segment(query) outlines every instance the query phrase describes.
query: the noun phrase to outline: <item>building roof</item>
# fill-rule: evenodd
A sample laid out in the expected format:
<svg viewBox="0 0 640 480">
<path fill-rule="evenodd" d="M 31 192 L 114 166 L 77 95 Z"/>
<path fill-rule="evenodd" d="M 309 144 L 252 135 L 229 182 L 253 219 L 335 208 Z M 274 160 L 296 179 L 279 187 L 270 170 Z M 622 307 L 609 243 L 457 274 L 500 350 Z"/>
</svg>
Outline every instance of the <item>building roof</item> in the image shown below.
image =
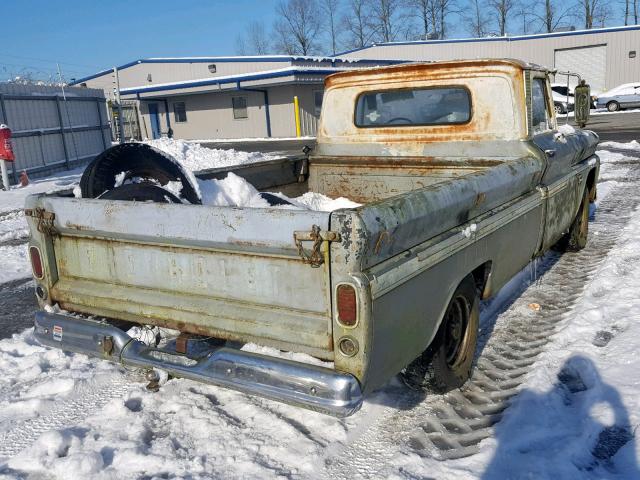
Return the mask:
<svg viewBox="0 0 640 480">
<path fill-rule="evenodd" d="M 115 67 L 119 70 L 123 70 L 139 64 L 148 63 L 160 64 L 165 63 L 223 63 L 225 62 L 234 63 L 258 62 L 289 63 L 297 61 L 312 62 L 329 62 L 333 65 L 343 63 L 362 63 L 373 62 L 377 63 L 386 62 L 391 63 L 394 61 L 378 60 L 356 59 L 315 56 L 266 55 L 265 55 L 258 55 L 254 56 L 230 56 L 208 57 L 155 57 L 143 59 L 138 59 L 134 61 Z M 110 69 L 105 69 L 94 74 L 78 79 L 73 80 L 69 85 L 76 85 L 104 75 L 109 74 L 114 70 Z"/>
<path fill-rule="evenodd" d="M 284 68 L 271 70 L 254 73 L 239 74 L 210 78 L 166 83 L 162 84 L 139 86 L 119 89 L 122 95 L 126 95 L 175 90 L 198 87 L 219 85 L 226 84 L 239 84 L 244 81 L 248 81 L 265 80 L 293 76 L 297 74 L 309 74 L 326 75 L 344 71 L 344 69 L 338 68 L 296 67 L 288 67 Z"/>
<path fill-rule="evenodd" d="M 382 47 L 404 45 L 432 45 L 456 43 L 495 42 L 510 42 L 532 40 L 553 37 L 560 37 L 620 32 L 621 31 L 640 30 L 640 25 L 612 27 L 569 31 L 524 35 L 493 37 L 471 38 L 428 40 L 406 41 L 379 43 L 375 43 L 371 45 L 346 51 L 336 54 L 336 56 L 340 56 L 377 47 Z"/>
</svg>

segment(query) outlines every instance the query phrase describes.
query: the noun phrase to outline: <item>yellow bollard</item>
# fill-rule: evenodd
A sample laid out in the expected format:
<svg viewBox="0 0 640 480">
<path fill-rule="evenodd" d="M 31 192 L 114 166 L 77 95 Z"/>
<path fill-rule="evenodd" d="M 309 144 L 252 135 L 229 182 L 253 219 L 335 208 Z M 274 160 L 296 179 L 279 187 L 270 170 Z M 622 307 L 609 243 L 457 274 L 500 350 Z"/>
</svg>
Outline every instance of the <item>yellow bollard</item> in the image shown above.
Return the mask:
<svg viewBox="0 0 640 480">
<path fill-rule="evenodd" d="M 295 119 L 296 133 L 296 137 L 301 137 L 301 131 L 300 118 L 299 105 L 298 96 L 294 96 L 294 109 Z"/>
</svg>

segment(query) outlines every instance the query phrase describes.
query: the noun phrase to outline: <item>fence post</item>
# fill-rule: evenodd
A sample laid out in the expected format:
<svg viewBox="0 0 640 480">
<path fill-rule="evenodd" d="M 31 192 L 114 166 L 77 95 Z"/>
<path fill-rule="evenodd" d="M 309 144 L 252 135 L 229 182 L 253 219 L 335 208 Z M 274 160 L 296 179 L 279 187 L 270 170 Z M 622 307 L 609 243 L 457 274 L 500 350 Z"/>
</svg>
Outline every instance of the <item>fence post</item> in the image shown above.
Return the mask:
<svg viewBox="0 0 640 480">
<path fill-rule="evenodd" d="M 60 101 L 59 97 L 56 95 L 55 101 L 57 109 L 58 116 L 60 127 L 60 134 L 61 134 L 64 151 L 66 168 L 69 169 L 69 163 L 70 161 L 69 156 L 66 139 L 65 131 L 62 114 L 61 112 Z"/>
<path fill-rule="evenodd" d="M 3 122 L 1 123 L 9 124 L 8 117 L 7 119 L 6 107 L 3 93 L 0 93 L 0 110 L 2 113 L 3 118 Z M 12 168 L 12 176 L 14 181 L 14 185 L 18 183 L 18 177 L 15 163 L 17 162 L 13 161 L 15 162 L 11 162 Z"/>
<path fill-rule="evenodd" d="M 294 99 L 294 117 L 295 121 L 296 137 L 300 137 L 301 135 L 300 111 L 298 96 L 294 96 L 293 101 Z"/>
<path fill-rule="evenodd" d="M 100 100 L 97 96 L 96 99 L 96 105 L 99 123 L 100 129 L 100 134 L 102 141 L 104 151 L 105 150 L 107 149 L 107 146 L 104 133 L 104 126 L 101 111 L 100 104 Z"/>
</svg>

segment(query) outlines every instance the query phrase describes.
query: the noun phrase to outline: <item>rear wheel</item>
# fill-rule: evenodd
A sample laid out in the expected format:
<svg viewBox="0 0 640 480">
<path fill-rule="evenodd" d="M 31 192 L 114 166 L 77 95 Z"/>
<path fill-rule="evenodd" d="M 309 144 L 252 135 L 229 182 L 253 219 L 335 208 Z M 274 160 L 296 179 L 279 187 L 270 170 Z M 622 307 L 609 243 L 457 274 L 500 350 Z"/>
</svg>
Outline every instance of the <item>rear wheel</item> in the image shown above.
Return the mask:
<svg viewBox="0 0 640 480">
<path fill-rule="evenodd" d="M 606 107 L 609 112 L 614 112 L 619 110 L 620 108 L 620 107 L 619 103 L 615 101 L 610 101 L 612 102 L 607 103 Z"/>
<path fill-rule="evenodd" d="M 567 233 L 553 246 L 553 249 L 561 252 L 572 251 L 578 251 L 586 247 L 588 236 L 589 210 L 590 206 L 589 195 L 589 190 L 587 187 L 584 192 L 581 204 L 577 214 Z"/>
<path fill-rule="evenodd" d="M 479 295 L 473 278 L 470 274 L 463 280 L 454 293 L 435 338 L 430 346 L 402 372 L 402 378 L 409 387 L 438 393 L 443 393 L 462 386 L 470 377 L 477 340 L 479 321 Z"/>
</svg>

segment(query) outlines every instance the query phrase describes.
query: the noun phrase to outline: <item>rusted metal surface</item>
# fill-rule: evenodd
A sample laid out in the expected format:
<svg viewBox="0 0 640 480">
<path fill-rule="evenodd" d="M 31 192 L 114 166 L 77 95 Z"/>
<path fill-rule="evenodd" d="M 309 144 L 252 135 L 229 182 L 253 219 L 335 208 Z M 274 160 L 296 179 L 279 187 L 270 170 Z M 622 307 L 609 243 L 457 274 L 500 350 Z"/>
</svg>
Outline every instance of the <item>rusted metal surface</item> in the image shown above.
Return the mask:
<svg viewBox="0 0 640 480">
<path fill-rule="evenodd" d="M 472 142 L 486 142 L 524 139 L 527 135 L 526 112 L 518 106 L 524 105 L 524 88 L 523 63 L 511 61 L 499 62 L 498 61 L 444 62 L 428 64 L 411 64 L 331 76 L 327 78 L 323 109 L 323 118 L 318 133 L 316 155 L 334 155 L 345 150 L 338 147 L 349 145 L 382 145 L 387 149 L 386 156 L 429 156 L 429 144 L 456 141 L 466 142 L 473 148 Z M 364 92 L 429 87 L 436 86 L 461 86 L 471 91 L 472 109 L 471 120 L 465 124 L 429 126 L 413 126 L 399 125 L 370 128 L 357 128 L 353 121 L 353 107 L 358 96 Z M 496 98 L 500 98 L 500 109 L 497 108 Z M 457 151 L 457 155 L 466 156 L 465 152 Z"/>
</svg>

